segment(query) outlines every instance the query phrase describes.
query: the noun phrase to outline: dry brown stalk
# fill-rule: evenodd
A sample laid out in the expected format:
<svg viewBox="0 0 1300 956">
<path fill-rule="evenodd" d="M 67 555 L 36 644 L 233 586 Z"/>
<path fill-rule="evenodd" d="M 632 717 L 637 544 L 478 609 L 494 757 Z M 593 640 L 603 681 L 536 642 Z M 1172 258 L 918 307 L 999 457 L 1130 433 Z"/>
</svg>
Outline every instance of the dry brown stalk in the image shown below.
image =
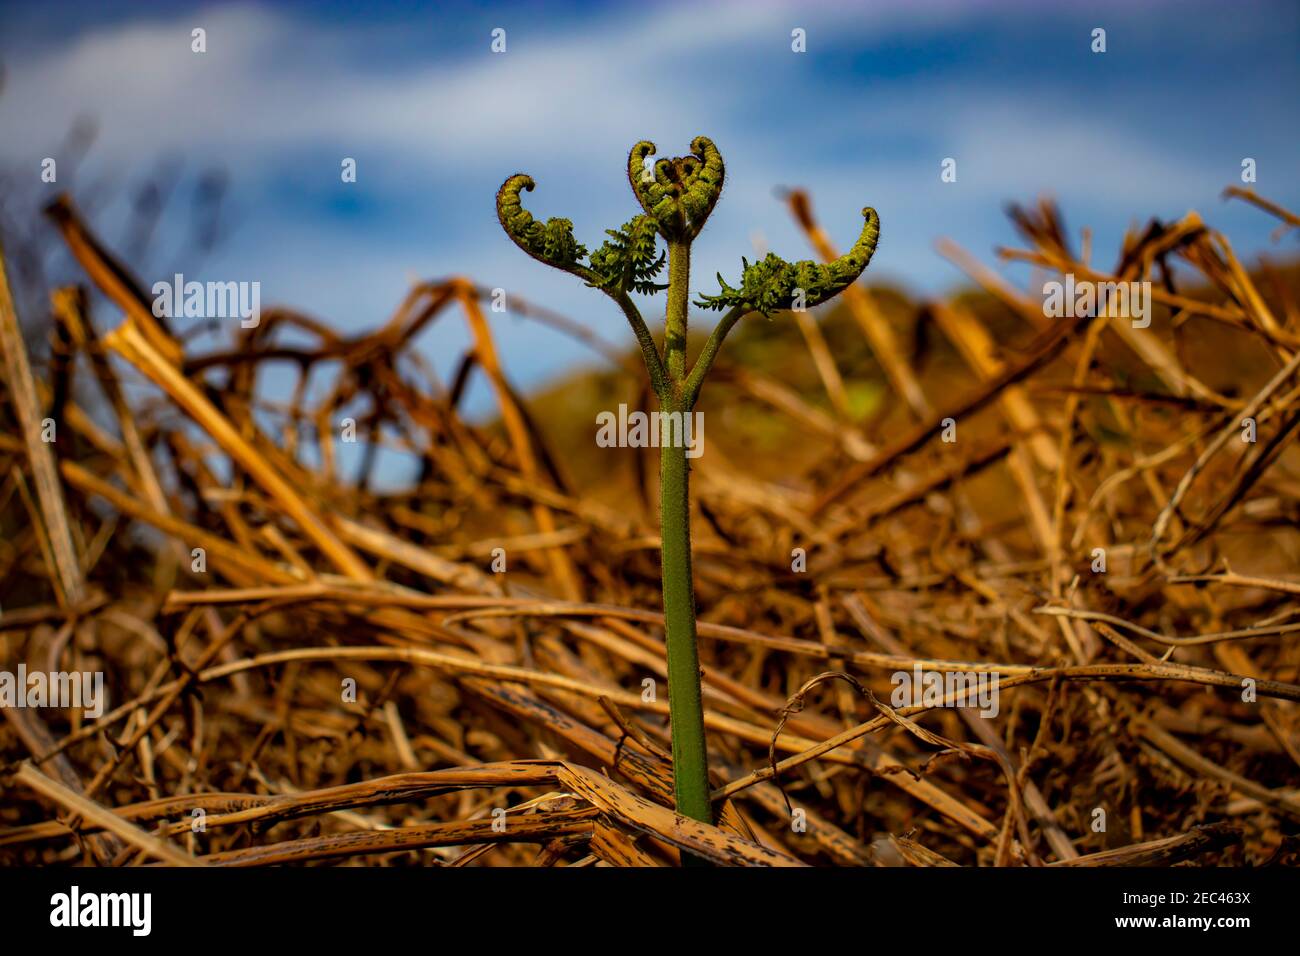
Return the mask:
<svg viewBox="0 0 1300 956">
<path fill-rule="evenodd" d="M 949 242 L 941 246 L 978 288 L 940 302 L 914 303 L 886 288 L 850 288 L 842 310 L 735 331 L 746 362 L 717 368 L 727 405 L 702 398 L 712 444 L 693 469 L 696 594 L 715 827 L 674 814 L 663 632 L 652 481 L 639 455 L 592 447 L 592 404 L 638 400 L 597 373 L 532 397 L 515 391 L 481 289 L 465 278 L 415 283 L 379 328 L 342 333 L 320 319 L 277 306 L 221 344 L 199 351 L 175 319 L 154 318 L 141 284 L 63 199 L 49 213 L 97 293 L 55 289 L 49 360 L 0 289 L 0 666 L 104 672 L 110 698 L 97 720 L 75 708 L 7 709 L 0 730 L 0 862 L 195 865 L 673 866 L 688 856 L 724 865 L 1096 866 L 1259 863 L 1276 857 L 1300 811 L 1294 776 L 1300 763 L 1300 458 L 1300 269 L 1244 257 L 1196 213 L 1129 232 L 1112 265 L 1101 265 L 1089 239 L 1079 253 L 1050 202 L 1012 211 L 1025 248 L 1000 250 L 1002 260 L 1087 282 L 1151 281 L 1152 325 L 1138 329 L 1117 313 L 1049 320 L 1031 283 L 1023 289 Z M 899 675 L 923 672 L 948 680 L 974 674 L 997 680 L 998 714 L 982 715 L 970 690 L 944 684 L 936 698 L 894 700 Z M 463 322 L 471 345 L 442 382 L 414 343 L 436 321 Z M 519 314 L 581 341 L 617 368 L 637 361 L 576 321 L 511 297 Z M 463 416 L 469 381 L 484 375 L 498 416 L 483 425 Z M 790 206 L 821 260 L 836 256 L 802 192 Z M 1227 190 L 1293 230 L 1300 218 L 1251 190 Z M 271 402 L 257 388 L 271 367 L 290 370 L 284 400 Z M 341 416 L 356 416 L 361 453 L 352 456 L 336 432 Z M 111 332 L 95 324 L 100 299 L 127 317 Z M 412 465 L 398 482 L 376 462 L 387 455 Z M 1097 806 L 1111 814 L 1104 834 L 1088 825 Z M 44 418 L 56 419 L 58 442 L 39 441 Z M 508 573 L 493 573 L 496 547 L 509 553 Z M 888 396 L 860 415 L 859 398 Z"/>
</svg>

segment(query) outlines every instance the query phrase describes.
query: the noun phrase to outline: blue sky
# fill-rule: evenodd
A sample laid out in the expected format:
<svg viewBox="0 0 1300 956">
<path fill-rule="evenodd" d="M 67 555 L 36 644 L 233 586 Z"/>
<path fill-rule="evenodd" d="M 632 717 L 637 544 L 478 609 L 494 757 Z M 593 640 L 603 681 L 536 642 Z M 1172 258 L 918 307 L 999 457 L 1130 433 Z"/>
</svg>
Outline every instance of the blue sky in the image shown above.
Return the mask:
<svg viewBox="0 0 1300 956">
<path fill-rule="evenodd" d="M 631 335 L 603 296 L 526 258 L 499 233 L 491 200 L 506 175 L 526 170 L 539 184 L 526 198 L 538 216 L 567 215 L 590 246 L 637 211 L 623 175 L 626 150 L 640 138 L 655 140 L 662 155 L 680 155 L 695 134 L 710 134 L 727 158 L 727 189 L 696 249 L 695 289 L 715 292 L 714 271 L 736 278 L 740 259 L 762 245 L 793 259 L 811 255 L 773 189 L 806 186 L 831 236 L 844 246 L 857 234 L 863 204 L 879 209 L 883 234 L 872 277 L 931 294 L 958 286 L 962 275 L 933 248 L 936 238 L 949 236 L 989 263 L 993 246 L 1014 241 L 1002 206 L 1048 193 L 1060 201 L 1070 228 L 1093 227 L 1098 261 L 1112 263 L 1124 227 L 1197 208 L 1243 251 L 1294 252 L 1294 240 L 1272 247 L 1268 217 L 1218 197 L 1248 156 L 1258 162 L 1258 191 L 1294 208 L 1300 205 L 1300 3 L 823 3 L 437 4 L 417 8 L 403 3 L 148 4 L 103 2 L 0 5 L 0 159 L 9 211 L 37 208 L 58 190 L 95 184 L 105 199 L 90 214 L 110 245 L 121 242 L 129 193 L 168 160 L 182 164 L 181 194 L 211 168 L 228 178 L 227 233 L 215 251 L 191 265 L 177 255 L 187 228 L 183 205 L 134 266 L 149 283 L 180 267 L 192 279 L 261 281 L 263 305 L 289 304 L 352 331 L 382 323 L 413 281 L 460 273 L 567 314 L 617 342 Z M 594 359 L 583 347 L 532 323 L 495 316 L 506 368 L 527 387 Z M 55 156 L 78 117 L 93 118 L 99 132 L 85 164 L 54 186 L 39 182 L 41 158 Z M 467 342 L 458 321 L 442 321 L 420 343 L 444 374 Z M 358 183 L 340 182 L 341 158 L 357 159 Z M 193 27 L 207 30 L 207 53 L 189 50 Z M 1107 53 L 1090 52 L 1092 28 L 1106 29 Z M 490 52 L 491 30 L 506 29 L 507 53 Z M 807 53 L 791 52 L 791 29 L 807 30 Z M 957 159 L 957 182 L 940 182 L 940 162 Z"/>
</svg>

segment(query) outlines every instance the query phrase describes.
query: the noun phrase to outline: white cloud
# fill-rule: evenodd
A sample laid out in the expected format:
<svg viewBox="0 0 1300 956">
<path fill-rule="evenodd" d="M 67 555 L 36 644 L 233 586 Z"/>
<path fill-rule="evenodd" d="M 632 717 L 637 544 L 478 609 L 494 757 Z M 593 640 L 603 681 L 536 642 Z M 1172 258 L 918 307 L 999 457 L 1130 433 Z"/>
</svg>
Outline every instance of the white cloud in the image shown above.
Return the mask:
<svg viewBox="0 0 1300 956">
<path fill-rule="evenodd" d="M 359 140 L 385 148 L 406 150 L 440 164 L 481 158 L 485 144 L 527 143 L 537 155 L 573 156 L 578 150 L 614 137 L 626 149 L 627 130 L 634 123 L 674 127 L 685 141 L 697 130 L 682 118 L 726 117 L 729 107 L 754 95 L 744 76 L 716 65 L 761 55 L 787 55 L 791 24 L 815 22 L 814 44 L 839 26 L 861 31 L 870 23 L 896 30 L 942 17 L 945 4 L 912 14 L 878 6 L 796 13 L 770 3 L 639 7 L 576 24 L 560 23 L 544 36 L 516 29 L 506 55 L 491 55 L 485 33 L 481 50 L 430 53 L 427 59 L 396 68 L 357 57 L 347 29 L 254 6 L 219 6 L 192 14 L 133 21 L 100 29 L 62 47 L 12 58 L 8 88 L 0 99 L 0 118 L 28 144 L 55 144 L 78 114 L 94 116 L 103 128 L 98 148 L 106 158 L 137 160 L 142 152 L 178 149 L 264 154 L 309 143 Z M 199 24 L 207 31 L 207 53 L 190 52 L 190 30 Z M 377 27 L 359 40 L 383 57 L 385 32 Z M 25 152 L 8 138 L 0 150 Z"/>
<path fill-rule="evenodd" d="M 269 292 L 353 329 L 381 321 L 405 290 L 408 269 L 427 276 L 464 272 L 597 323 L 617 342 L 624 330 L 593 293 L 519 255 L 499 234 L 491 213 L 491 193 L 504 175 L 522 168 L 537 175 L 540 189 L 530 197 L 540 215 L 569 214 L 587 243 L 636 210 L 622 181 L 621 161 L 631 143 L 648 135 L 668 154 L 680 153 L 697 132 L 713 136 L 729 159 L 727 192 L 697 249 L 694 289 L 712 292 L 715 269 L 733 280 L 757 228 L 783 256 L 805 257 L 808 247 L 771 191 L 776 184 L 808 186 L 831 234 L 844 246 L 856 236 L 863 203 L 881 209 L 884 239 L 872 274 L 926 280 L 952 274 L 930 248 L 935 236 L 951 233 L 983 255 L 1002 204 L 1057 185 L 1086 201 L 1090 211 L 1175 212 L 1211 197 L 1223 185 L 1209 158 L 1149 135 L 1140 103 L 1083 116 L 1059 90 L 963 79 L 962 69 L 914 73 L 853 88 L 854 79 L 826 80 L 788 52 L 791 27 L 808 28 L 809 59 L 850 37 L 866 48 L 927 33 L 952 34 L 1008 13 L 953 1 L 921 4 L 634 4 L 582 18 L 508 26 L 509 53 L 492 55 L 486 25 L 480 49 L 453 49 L 432 42 L 424 55 L 384 60 L 403 24 L 377 25 L 363 31 L 266 7 L 225 5 L 108 25 L 58 45 L 14 53 L 0 104 L 0 158 L 34 167 L 80 115 L 93 117 L 102 130 L 93 155 L 107 169 L 141 170 L 159 155 L 177 152 L 228 169 L 259 221 L 222 253 L 226 269 L 267 271 Z M 312 184 L 338 175 L 336 158 L 364 152 L 365 189 L 400 208 L 401 236 L 377 235 L 312 207 L 300 220 L 286 214 L 273 190 L 289 176 Z M 550 356 L 531 332 L 505 342 L 506 358 L 544 372 L 576 353 L 559 342 Z M 937 163 L 950 154 L 959 161 L 959 183 L 941 187 Z M 190 29 L 206 28 L 208 53 L 190 52 Z"/>
</svg>

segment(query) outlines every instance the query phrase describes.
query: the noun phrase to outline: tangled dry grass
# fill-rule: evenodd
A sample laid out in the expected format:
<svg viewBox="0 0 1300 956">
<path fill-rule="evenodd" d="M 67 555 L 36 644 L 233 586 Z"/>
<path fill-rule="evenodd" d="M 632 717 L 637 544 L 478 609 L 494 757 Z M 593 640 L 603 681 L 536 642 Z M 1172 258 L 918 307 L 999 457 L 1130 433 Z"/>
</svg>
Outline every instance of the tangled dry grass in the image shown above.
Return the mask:
<svg viewBox="0 0 1300 956">
<path fill-rule="evenodd" d="M 78 288 L 53 293 L 49 370 L 32 369 L 11 305 L 3 308 L 4 385 L 0 399 L 0 660 L 33 668 L 105 672 L 111 710 L 95 721 L 77 712 L 5 708 L 0 731 L 0 861 L 13 864 L 673 865 L 685 854 L 741 865 L 970 865 L 1295 864 L 1300 780 L 1300 534 L 1300 313 L 1295 266 L 1244 267 L 1226 240 L 1194 214 L 1129 235 L 1111 271 L 1074 249 L 1051 204 L 1013 211 L 1027 248 L 1001 252 L 1047 276 L 1152 282 L 1155 313 L 1149 330 L 1111 316 L 1045 320 L 1041 303 L 952 246 L 944 247 L 981 289 L 922 305 L 858 285 L 833 316 L 786 315 L 746 325 L 702 400 L 710 451 L 696 464 L 696 575 L 717 827 L 672 813 L 655 518 L 643 454 L 592 447 L 594 409 L 647 401 L 634 358 L 562 319 L 514 300 L 514 310 L 582 337 L 628 370 L 525 402 L 511 386 L 473 284 L 460 278 L 415 287 L 383 328 L 351 338 L 287 309 L 267 312 L 228 349 L 191 355 L 138 283 L 61 200 L 49 212 L 88 277 L 127 318 L 101 338 Z M 998 717 L 960 706 L 890 707 L 891 676 L 915 666 L 1000 675 Z M 361 441 L 408 455 L 419 477 L 401 490 L 374 490 L 372 452 L 346 477 L 337 463 L 339 416 L 354 408 Z M 450 384 L 438 383 L 410 344 L 431 322 L 465 320 L 474 342 Z M 480 427 L 459 413 L 470 374 L 491 384 L 500 419 Z M 274 406 L 259 395 L 258 373 L 277 362 L 301 374 L 293 401 Z M 802 193 L 790 205 L 822 258 L 835 255 Z M 1251 192 L 1229 190 L 1294 230 L 1300 220 Z M 494 548 L 505 549 L 507 573 L 490 571 Z M 57 442 L 40 440 L 43 419 L 57 422 Z"/>
</svg>

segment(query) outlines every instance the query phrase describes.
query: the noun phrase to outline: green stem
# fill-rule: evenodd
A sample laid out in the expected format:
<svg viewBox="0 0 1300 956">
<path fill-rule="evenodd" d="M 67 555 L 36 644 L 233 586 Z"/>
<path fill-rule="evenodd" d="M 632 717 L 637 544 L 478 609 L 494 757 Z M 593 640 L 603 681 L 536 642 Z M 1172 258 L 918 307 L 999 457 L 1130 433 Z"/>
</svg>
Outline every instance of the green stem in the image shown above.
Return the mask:
<svg viewBox="0 0 1300 956">
<path fill-rule="evenodd" d="M 727 312 L 718 322 L 697 358 L 684 387 L 684 393 L 687 403 L 693 407 L 697 399 L 704 380 L 710 369 L 726 336 L 739 319 L 753 312 L 748 306 L 736 306 Z"/>
<path fill-rule="evenodd" d="M 666 631 L 668 682 L 676 807 L 680 814 L 711 824 L 712 820 L 699 662 L 697 645 L 690 533 L 689 466 L 684 441 L 661 440 L 660 512 L 662 586 Z M 684 428 L 676 437 L 685 438 L 686 416 L 692 415 L 694 403 L 685 395 L 687 315 L 690 262 L 689 242 L 669 241 L 669 279 L 664 352 L 668 380 L 659 392 L 661 411 L 681 414 Z"/>
<path fill-rule="evenodd" d="M 690 248 L 688 242 L 669 241 L 669 287 L 667 293 L 665 340 L 665 365 L 674 384 L 680 384 L 685 376 L 686 351 L 688 327 L 688 309 L 690 270 Z"/>
<path fill-rule="evenodd" d="M 690 535 L 689 463 L 683 443 L 661 442 L 661 503 L 662 587 L 667 636 L 667 661 L 676 808 L 680 814 L 708 823 L 712 822 L 699 660 L 697 646 Z M 684 417 L 693 413 L 682 403 L 671 400 L 662 406 L 664 411 L 680 411 Z"/>
<path fill-rule="evenodd" d="M 655 342 L 640 313 L 625 291 L 621 291 L 613 297 L 624 313 L 635 334 L 642 351 L 643 358 L 652 386 L 656 394 L 662 394 L 667 387 L 667 375 L 660 358 Z"/>
</svg>

